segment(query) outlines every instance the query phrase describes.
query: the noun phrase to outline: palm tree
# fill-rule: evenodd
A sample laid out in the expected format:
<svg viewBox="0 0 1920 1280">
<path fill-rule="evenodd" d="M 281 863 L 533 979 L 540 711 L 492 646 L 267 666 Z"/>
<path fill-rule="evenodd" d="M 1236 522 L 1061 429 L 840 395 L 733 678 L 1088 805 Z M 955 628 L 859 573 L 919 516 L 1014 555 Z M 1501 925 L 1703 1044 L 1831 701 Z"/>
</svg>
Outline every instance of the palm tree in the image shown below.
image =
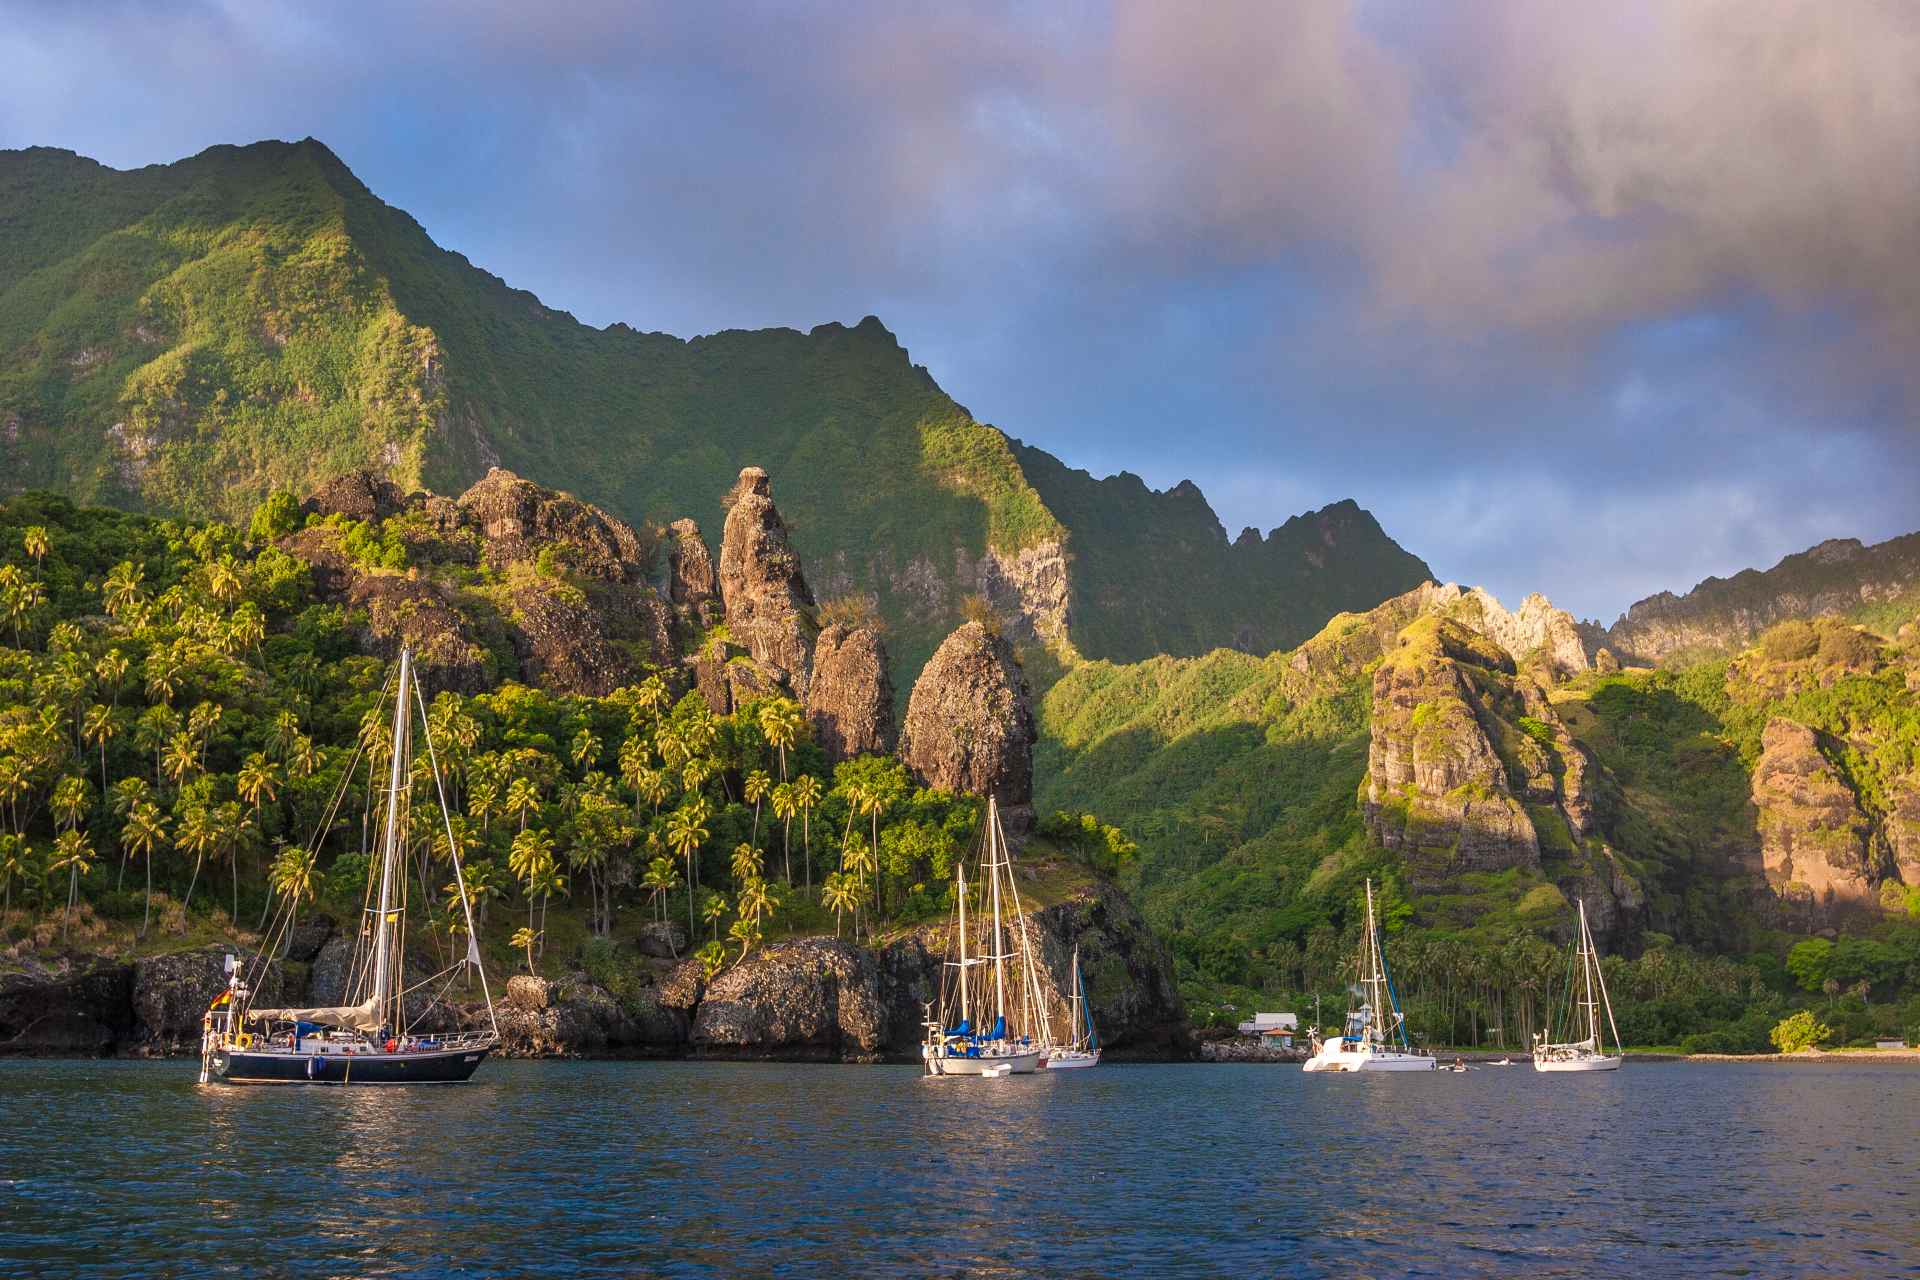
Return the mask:
<svg viewBox="0 0 1920 1280">
<path fill-rule="evenodd" d="M 298 905 L 303 901 L 311 901 L 315 896 L 317 885 L 317 865 L 314 853 L 305 847 L 291 845 L 284 847 L 274 862 L 271 874 L 271 884 L 274 890 L 286 896 L 290 903 L 288 930 L 290 935 L 297 918 Z"/>
<path fill-rule="evenodd" d="M 128 659 L 118 648 L 113 648 L 99 658 L 95 665 L 94 671 L 101 688 L 109 693 L 111 706 L 117 708 L 117 697 L 122 688 L 130 666 Z"/>
<path fill-rule="evenodd" d="M 48 531 L 44 526 L 34 525 L 26 528 L 23 532 L 23 543 L 26 554 L 33 559 L 37 567 L 42 562 L 51 547 Z"/>
<path fill-rule="evenodd" d="M 92 805 L 93 801 L 90 784 L 83 775 L 71 774 L 60 778 L 53 788 L 50 803 L 50 808 L 58 826 L 63 829 L 72 829 L 77 827 L 81 818 Z"/>
<path fill-rule="evenodd" d="M 523 830 L 514 837 L 509 854 L 509 871 L 524 884 L 529 907 L 529 927 L 532 927 L 537 883 L 544 880 L 544 873 L 553 863 L 553 842 L 551 836 L 541 829 Z"/>
<path fill-rule="evenodd" d="M 713 940 L 718 941 L 718 923 L 727 913 L 729 906 L 726 896 L 716 891 L 709 891 L 702 897 L 701 917 L 711 924 Z"/>
<path fill-rule="evenodd" d="M 697 798 L 675 810 L 668 820 L 667 840 L 670 846 L 687 863 L 687 878 L 689 894 L 689 930 L 695 929 L 693 889 L 698 876 L 694 860 L 701 845 L 711 835 L 704 824 L 706 816 L 705 803 Z"/>
<path fill-rule="evenodd" d="M 131 806 L 121 833 L 123 848 L 129 853 L 142 858 L 146 871 L 146 899 L 140 936 L 144 938 L 150 923 L 152 888 L 152 860 L 157 848 L 165 844 L 167 835 L 165 820 L 157 805 L 147 800 L 142 800 Z"/>
<path fill-rule="evenodd" d="M 783 823 L 783 851 L 784 879 L 788 887 L 792 886 L 790 846 L 790 833 L 791 821 L 798 811 L 792 784 L 783 782 L 773 787 L 769 799 L 773 815 Z"/>
<path fill-rule="evenodd" d="M 857 911 L 859 902 L 858 887 L 844 874 L 832 873 L 825 878 L 823 890 L 823 905 L 834 912 L 836 917 L 836 940 L 841 936 L 841 920 L 846 911 Z"/>
<path fill-rule="evenodd" d="M 111 808 L 117 816 L 126 817 L 138 803 L 150 798 L 151 788 L 142 777 L 127 777 L 114 784 L 111 793 Z M 128 853 L 123 845 L 123 859 L 116 885 L 116 893 L 124 886 L 124 873 L 127 863 Z"/>
<path fill-rule="evenodd" d="M 760 939 L 761 933 L 756 923 L 744 916 L 735 919 L 729 930 L 729 937 L 740 945 L 741 951 L 736 963 L 743 960 L 748 952 Z"/>
<path fill-rule="evenodd" d="M 200 767 L 199 745 L 191 732 L 183 732 L 175 735 L 166 749 L 162 763 L 163 774 L 175 784 L 175 794 L 179 794 L 185 783 Z"/>
<path fill-rule="evenodd" d="M 873 874 L 877 879 L 877 864 L 875 854 L 863 838 L 849 837 L 843 848 L 843 868 L 863 887 L 868 876 Z M 856 909 L 856 933 L 860 925 L 859 913 Z M 869 933 L 873 923 L 869 920 Z"/>
<path fill-rule="evenodd" d="M 60 834 L 55 843 L 53 859 L 49 866 L 50 871 L 66 870 L 69 874 L 70 886 L 63 922 L 62 935 L 66 937 L 71 915 L 77 896 L 78 877 L 91 873 L 94 854 L 91 844 L 85 835 L 77 830 L 71 829 Z"/>
<path fill-rule="evenodd" d="M 110 570 L 102 585 L 103 604 L 109 616 L 118 619 L 121 613 L 142 603 L 145 597 L 142 588 L 144 573 L 142 568 L 129 561 L 123 561 Z"/>
<path fill-rule="evenodd" d="M 248 754 L 235 779 L 236 789 L 241 798 L 253 807 L 256 822 L 260 820 L 262 804 L 275 801 L 280 780 L 278 768 L 261 751 Z"/>
<path fill-rule="evenodd" d="M 787 750 L 794 745 L 805 722 L 804 716 L 797 703 L 785 698 L 768 702 L 761 707 L 759 721 L 762 732 L 769 744 L 777 749 L 782 781 L 787 778 Z"/>
<path fill-rule="evenodd" d="M 550 857 L 536 872 L 529 884 L 529 892 L 539 894 L 541 904 L 540 919 L 543 933 L 549 903 L 552 896 L 567 893 L 568 879 L 558 869 L 557 865 Z"/>
<path fill-rule="evenodd" d="M 642 886 L 647 890 L 651 904 L 658 906 L 661 923 L 665 923 L 665 896 L 678 887 L 680 879 L 679 871 L 670 858 L 663 856 L 654 858 L 649 864 L 642 880 Z"/>
<path fill-rule="evenodd" d="M 657 717 L 660 710 L 668 701 L 668 692 L 663 681 L 658 674 L 649 676 L 634 688 L 634 701 L 636 706 Z"/>
<path fill-rule="evenodd" d="M 243 846 L 251 843 L 258 829 L 257 824 L 238 803 L 229 801 L 220 805 L 212 817 L 217 843 L 217 856 L 222 857 L 229 863 L 232 889 L 231 919 L 238 923 L 237 909 L 238 853 Z"/>
<path fill-rule="evenodd" d="M 214 825 L 204 807 L 196 805 L 187 810 L 176 831 L 175 844 L 179 850 L 195 854 L 195 861 L 188 891 L 182 905 L 184 910 L 190 908 L 191 897 L 206 853 L 217 845 L 218 836 Z"/>
<path fill-rule="evenodd" d="M 743 843 L 735 847 L 731 860 L 730 868 L 737 884 L 744 885 L 750 881 L 759 878 L 762 872 L 764 861 L 760 851 L 752 845 Z"/>
<path fill-rule="evenodd" d="M 524 927 L 515 931 L 510 940 L 510 946 L 517 950 L 524 950 L 527 958 L 526 963 L 529 974 L 535 973 L 534 950 L 542 935 L 536 932 L 530 927 Z"/>
<path fill-rule="evenodd" d="M 7 833 L 0 835 L 0 884 L 4 884 L 4 905 L 0 907 L 0 914 L 11 913 L 11 887 L 16 878 L 25 879 L 31 871 L 27 842 L 20 836 Z"/>
<path fill-rule="evenodd" d="M 522 776 L 513 779 L 507 790 L 504 805 L 504 814 L 509 817 L 517 817 L 520 831 L 525 832 L 529 816 L 537 812 L 541 804 L 540 792 L 536 783 L 528 777 Z"/>
<path fill-rule="evenodd" d="M 822 784 L 817 777 L 809 774 L 800 776 L 793 784 L 793 798 L 800 811 L 803 822 L 803 864 L 807 890 L 811 892 L 810 819 L 811 810 L 818 805 L 823 796 Z"/>
<path fill-rule="evenodd" d="M 753 831 L 751 841 L 756 845 L 762 802 L 767 796 L 772 786 L 771 778 L 764 770 L 754 770 L 749 773 L 744 781 L 743 798 L 754 807 Z"/>
<path fill-rule="evenodd" d="M 602 748 L 601 739 L 590 730 L 583 728 L 573 737 L 571 745 L 571 755 L 576 767 L 585 770 L 599 758 Z"/>
<path fill-rule="evenodd" d="M 650 802 L 653 814 L 657 817 L 660 805 L 671 792 L 671 784 L 665 769 L 655 768 L 648 768 L 641 771 L 635 784 L 636 796 Z"/>
<path fill-rule="evenodd" d="M 106 793 L 108 785 L 106 751 L 108 743 L 119 734 L 120 727 L 112 708 L 103 704 L 94 704 L 87 712 L 83 720 L 82 733 L 84 741 L 98 745 L 100 760 L 102 794 Z"/>
</svg>

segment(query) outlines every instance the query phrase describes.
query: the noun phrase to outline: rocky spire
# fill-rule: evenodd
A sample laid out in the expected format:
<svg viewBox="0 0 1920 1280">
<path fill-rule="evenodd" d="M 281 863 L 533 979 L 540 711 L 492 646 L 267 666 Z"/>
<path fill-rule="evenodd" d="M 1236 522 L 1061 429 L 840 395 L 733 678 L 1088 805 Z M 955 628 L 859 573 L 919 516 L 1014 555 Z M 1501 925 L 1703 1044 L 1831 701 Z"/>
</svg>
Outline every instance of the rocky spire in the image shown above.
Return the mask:
<svg viewBox="0 0 1920 1280">
<path fill-rule="evenodd" d="M 910 768 L 926 785 L 999 799 L 1010 830 L 1031 823 L 1032 751 L 1036 733 L 1029 689 L 1009 643 L 976 621 L 957 628 L 939 647 L 914 685 L 901 738 L 901 755 Z"/>
<path fill-rule="evenodd" d="M 712 559 L 695 520 L 683 518 L 668 525 L 669 594 L 672 604 L 703 626 L 711 626 L 719 618 L 718 586 Z"/>
<path fill-rule="evenodd" d="M 824 629 L 817 639 L 806 709 L 814 727 L 815 739 L 833 761 L 843 760 L 862 753 L 884 753 L 891 750 L 895 733 L 892 686 L 884 642 L 876 630 L 834 624 Z"/>
<path fill-rule="evenodd" d="M 773 502 L 768 474 L 759 467 L 746 467 L 729 495 L 719 567 L 719 581 L 730 637 L 745 648 L 757 663 L 785 675 L 795 695 L 805 698 L 818 626 L 814 617 L 815 601 L 789 542 L 787 529 Z"/>
</svg>

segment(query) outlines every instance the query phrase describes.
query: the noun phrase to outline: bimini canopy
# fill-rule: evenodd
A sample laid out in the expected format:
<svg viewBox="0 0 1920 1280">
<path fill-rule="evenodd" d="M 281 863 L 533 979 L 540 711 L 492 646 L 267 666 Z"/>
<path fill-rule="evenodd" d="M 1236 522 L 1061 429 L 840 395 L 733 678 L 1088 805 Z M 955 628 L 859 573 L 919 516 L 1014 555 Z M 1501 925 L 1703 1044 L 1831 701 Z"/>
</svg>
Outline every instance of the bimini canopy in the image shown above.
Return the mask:
<svg viewBox="0 0 1920 1280">
<path fill-rule="evenodd" d="M 305 1022 L 364 1031 L 377 1031 L 382 1027 L 378 999 L 372 999 L 358 1006 L 292 1008 L 254 1008 L 246 1015 L 250 1022 Z"/>
</svg>

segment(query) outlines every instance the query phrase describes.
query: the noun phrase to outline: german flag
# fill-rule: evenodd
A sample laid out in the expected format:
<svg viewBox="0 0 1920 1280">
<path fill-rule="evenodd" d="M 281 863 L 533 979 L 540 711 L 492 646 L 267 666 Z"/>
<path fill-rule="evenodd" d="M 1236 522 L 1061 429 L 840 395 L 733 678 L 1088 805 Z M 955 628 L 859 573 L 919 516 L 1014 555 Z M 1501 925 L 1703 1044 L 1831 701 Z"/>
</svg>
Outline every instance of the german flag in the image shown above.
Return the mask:
<svg viewBox="0 0 1920 1280">
<path fill-rule="evenodd" d="M 219 1008 L 229 1003 L 231 998 L 231 990 L 225 990 L 220 993 L 207 1008 L 209 1012 Z"/>
</svg>

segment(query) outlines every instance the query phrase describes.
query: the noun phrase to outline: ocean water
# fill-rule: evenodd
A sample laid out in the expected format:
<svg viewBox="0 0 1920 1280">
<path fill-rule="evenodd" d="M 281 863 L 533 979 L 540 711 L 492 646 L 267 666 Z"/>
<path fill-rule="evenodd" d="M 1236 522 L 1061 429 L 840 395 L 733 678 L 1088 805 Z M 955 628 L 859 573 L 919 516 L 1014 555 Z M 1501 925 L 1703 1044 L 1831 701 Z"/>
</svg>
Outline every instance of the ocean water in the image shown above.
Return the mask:
<svg viewBox="0 0 1920 1280">
<path fill-rule="evenodd" d="M 681 1063 L 488 1063 L 470 1086 L 376 1089 L 197 1086 L 195 1062 L 0 1062 L 0 1277 L 945 1275 L 960 1276 L 1920 1276 L 1920 1068 L 1648 1063 L 1603 1076 L 1540 1076 L 1523 1066 L 1458 1074 L 1316 1077 L 1282 1066 L 1124 1066 L 1005 1080 L 923 1079 L 913 1068 Z"/>
</svg>

